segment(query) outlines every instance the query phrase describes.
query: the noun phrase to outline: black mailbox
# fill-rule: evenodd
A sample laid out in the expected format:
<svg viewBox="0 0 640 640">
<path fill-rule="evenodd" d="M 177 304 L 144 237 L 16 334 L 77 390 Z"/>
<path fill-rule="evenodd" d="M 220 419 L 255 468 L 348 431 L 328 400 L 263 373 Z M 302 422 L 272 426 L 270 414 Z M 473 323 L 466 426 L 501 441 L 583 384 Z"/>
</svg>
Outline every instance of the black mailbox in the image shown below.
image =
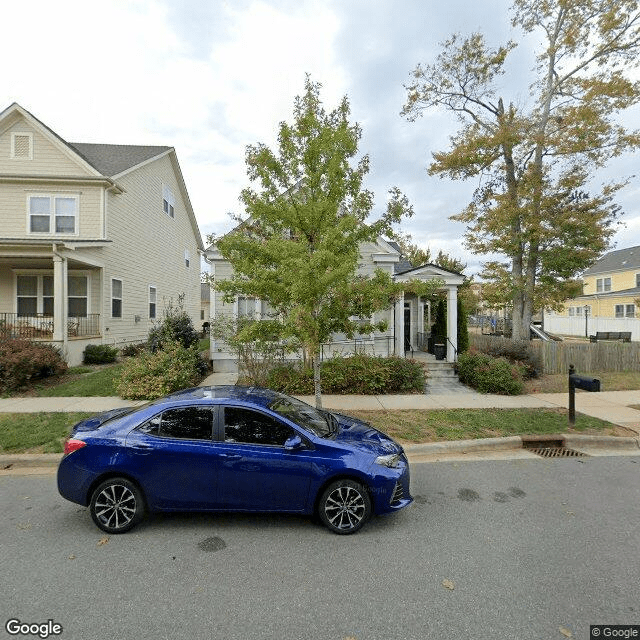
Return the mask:
<svg viewBox="0 0 640 640">
<path fill-rule="evenodd" d="M 568 417 L 570 426 L 575 424 L 575 388 L 591 392 L 598 392 L 601 390 L 600 379 L 589 377 L 576 374 L 574 366 L 570 364 L 569 371 L 569 408 Z"/>
<path fill-rule="evenodd" d="M 569 376 L 569 384 L 575 388 L 591 392 L 600 392 L 600 379 L 583 376 L 577 374 L 573 374 Z"/>
</svg>

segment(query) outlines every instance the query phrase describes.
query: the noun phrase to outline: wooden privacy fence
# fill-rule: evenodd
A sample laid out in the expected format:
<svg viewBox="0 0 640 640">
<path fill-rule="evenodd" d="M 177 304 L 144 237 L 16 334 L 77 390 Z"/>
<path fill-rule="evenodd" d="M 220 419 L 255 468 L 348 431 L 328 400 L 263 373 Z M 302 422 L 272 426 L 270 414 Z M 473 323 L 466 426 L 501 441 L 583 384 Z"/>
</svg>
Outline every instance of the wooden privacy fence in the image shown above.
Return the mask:
<svg viewBox="0 0 640 640">
<path fill-rule="evenodd" d="M 578 373 L 592 372 L 640 371 L 640 342 L 629 343 L 615 342 L 584 343 L 578 342 L 545 342 L 536 340 L 529 343 L 528 348 L 535 354 L 536 358 L 541 364 L 544 373 L 549 374 L 568 373 L 570 363 L 574 365 Z M 470 344 L 479 350 L 490 352 L 497 347 L 508 345 L 511 341 L 503 337 L 481 335 L 470 333 Z"/>
</svg>

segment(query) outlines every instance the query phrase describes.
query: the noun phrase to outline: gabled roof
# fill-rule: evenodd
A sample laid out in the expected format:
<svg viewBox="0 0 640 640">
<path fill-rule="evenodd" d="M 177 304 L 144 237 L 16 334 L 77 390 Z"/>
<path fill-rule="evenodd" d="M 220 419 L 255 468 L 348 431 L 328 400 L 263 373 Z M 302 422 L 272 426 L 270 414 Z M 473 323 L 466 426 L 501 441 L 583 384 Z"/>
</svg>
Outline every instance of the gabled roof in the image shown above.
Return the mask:
<svg viewBox="0 0 640 640">
<path fill-rule="evenodd" d="M 616 250 L 608 253 L 603 256 L 593 265 L 582 274 L 588 276 L 617 271 L 624 271 L 636 269 L 640 269 L 640 245 L 628 248 Z"/>
<path fill-rule="evenodd" d="M 169 155 L 186 206 L 189 219 L 200 250 L 204 250 L 201 234 L 194 214 L 174 147 L 167 146 L 131 145 L 122 145 L 87 143 L 69 143 L 18 103 L 14 102 L 10 106 L 0 113 L 0 121 L 14 114 L 18 114 L 23 117 L 38 129 L 64 153 L 75 161 L 78 165 L 83 167 L 98 177 L 102 176 L 122 194 L 122 188 L 113 180 L 141 165 L 159 158 L 165 155 Z"/>
<path fill-rule="evenodd" d="M 409 282 L 412 280 L 417 280 L 426 281 L 434 279 L 439 279 L 443 281 L 446 286 L 452 285 L 458 286 L 464 283 L 464 275 L 457 272 L 446 269 L 430 263 L 413 268 L 401 273 L 394 274 L 393 278 L 395 282 Z"/>
<path fill-rule="evenodd" d="M 172 147 L 164 146 L 122 145 L 86 143 L 72 142 L 67 144 L 103 175 L 110 177 L 116 176 L 132 168 L 166 153 L 172 150 Z"/>
<path fill-rule="evenodd" d="M 397 242 L 393 241 L 387 240 L 387 244 L 391 246 L 400 256 L 399 261 L 394 264 L 394 274 L 399 274 L 410 270 L 414 268 L 414 265 L 409 261 L 406 258 L 402 253 L 401 247 Z"/>
</svg>

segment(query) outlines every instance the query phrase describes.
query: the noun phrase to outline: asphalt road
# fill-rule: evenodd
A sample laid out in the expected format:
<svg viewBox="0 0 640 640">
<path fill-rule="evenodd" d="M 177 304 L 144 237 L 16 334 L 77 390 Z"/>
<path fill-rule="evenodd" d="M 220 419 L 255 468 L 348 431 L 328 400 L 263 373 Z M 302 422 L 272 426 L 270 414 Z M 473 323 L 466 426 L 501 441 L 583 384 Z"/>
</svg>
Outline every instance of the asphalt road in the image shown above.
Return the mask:
<svg viewBox="0 0 640 640">
<path fill-rule="evenodd" d="M 373 519 L 357 536 L 338 537 L 306 518 L 278 516 L 220 515 L 152 516 L 127 535 L 106 537 L 93 525 L 86 510 L 58 497 L 53 475 L 0 477 L 2 588 L 0 592 L 3 637 L 11 637 L 3 626 L 10 617 L 30 624 L 51 620 L 63 626 L 62 639 L 272 639 L 508 639 L 589 638 L 589 624 L 640 624 L 640 456 L 549 460 L 541 459 L 413 464 L 412 489 L 416 504 L 398 515 Z"/>
</svg>

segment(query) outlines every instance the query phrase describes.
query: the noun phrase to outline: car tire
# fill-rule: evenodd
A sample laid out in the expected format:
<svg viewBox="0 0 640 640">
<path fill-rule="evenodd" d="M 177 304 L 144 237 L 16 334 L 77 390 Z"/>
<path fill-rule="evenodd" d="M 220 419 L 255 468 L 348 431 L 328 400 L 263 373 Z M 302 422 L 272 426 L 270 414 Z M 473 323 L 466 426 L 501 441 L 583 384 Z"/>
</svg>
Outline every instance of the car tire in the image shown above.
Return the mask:
<svg viewBox="0 0 640 640">
<path fill-rule="evenodd" d="M 122 477 L 114 477 L 102 482 L 93 492 L 90 503 L 90 510 L 91 516 L 96 526 L 106 533 L 113 534 L 125 533 L 135 526 L 142 519 L 145 509 L 144 500 L 141 490 L 132 482 Z"/>
<path fill-rule="evenodd" d="M 364 486 L 354 480 L 342 479 L 332 483 L 324 490 L 318 504 L 318 517 L 325 526 L 335 533 L 343 535 L 353 534 L 363 527 L 371 515 L 372 509 L 370 496 Z"/>
</svg>

